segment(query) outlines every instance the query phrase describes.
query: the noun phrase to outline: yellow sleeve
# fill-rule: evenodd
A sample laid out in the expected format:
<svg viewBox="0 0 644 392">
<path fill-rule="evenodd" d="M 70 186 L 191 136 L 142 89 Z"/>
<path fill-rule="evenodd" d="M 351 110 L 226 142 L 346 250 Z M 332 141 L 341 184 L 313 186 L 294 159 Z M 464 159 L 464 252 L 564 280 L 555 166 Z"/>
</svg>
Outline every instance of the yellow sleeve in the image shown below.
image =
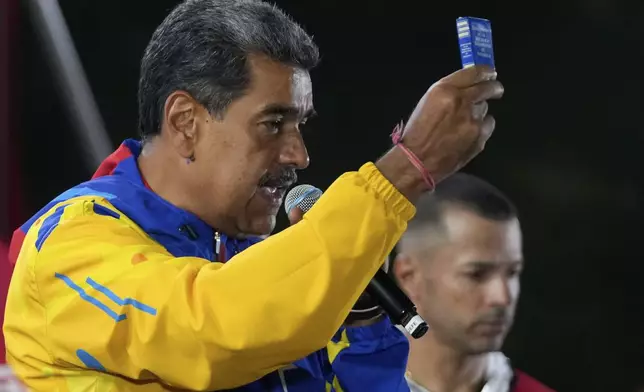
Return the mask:
<svg viewBox="0 0 644 392">
<path fill-rule="evenodd" d="M 413 206 L 379 173 L 373 164 L 367 164 L 357 172 L 347 173 L 338 179 L 300 223 L 240 253 L 224 265 L 197 258 L 175 258 L 127 219 L 95 214 L 87 199 L 66 206 L 61 220 L 38 251 L 34 245 L 35 234 L 30 230 L 18 261 L 25 264 L 19 279 L 33 279 L 34 298 L 46 321 L 44 345 L 54 364 L 97 369 L 139 380 L 156 379 L 175 387 L 199 390 L 216 390 L 233 388 L 256 380 L 276 369 L 324 347 L 341 325 L 351 307 L 401 235 L 415 211 Z M 11 308 L 12 300 L 8 303 L 5 329 L 8 344 L 20 335 L 20 318 Z M 108 202 L 99 201 L 102 205 L 116 211 Z M 21 355 L 18 348 L 11 356 Z"/>
</svg>

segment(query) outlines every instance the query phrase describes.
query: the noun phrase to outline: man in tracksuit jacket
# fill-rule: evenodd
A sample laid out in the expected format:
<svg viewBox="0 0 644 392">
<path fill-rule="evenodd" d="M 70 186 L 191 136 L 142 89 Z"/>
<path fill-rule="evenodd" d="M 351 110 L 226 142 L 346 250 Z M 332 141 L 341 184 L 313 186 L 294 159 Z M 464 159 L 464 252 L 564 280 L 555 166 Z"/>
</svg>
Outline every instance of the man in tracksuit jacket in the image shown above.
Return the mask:
<svg viewBox="0 0 644 392">
<path fill-rule="evenodd" d="M 307 70 L 316 63 L 318 54 L 308 34 L 272 5 L 249 0 L 190 0 L 179 5 L 156 30 L 143 57 L 139 92 L 141 142 L 128 140 L 103 163 L 92 180 L 63 192 L 15 232 L 9 255 L 16 263 L 8 295 L 4 328 L 9 363 L 28 388 L 35 391 L 157 391 L 169 390 L 310 391 L 408 391 L 404 376 L 408 348 L 405 340 L 386 318 L 368 321 L 362 326 L 342 326 L 353 305 L 405 229 L 415 210 L 412 202 L 467 162 L 483 148 L 495 125 L 487 113 L 485 100 L 502 96 L 502 87 L 491 69 L 476 67 L 458 71 L 436 83 L 422 99 L 406 126 L 402 142 L 377 161 L 341 176 L 299 223 L 260 242 L 257 237 L 271 233 L 285 191 L 295 180 L 295 170 L 308 166 L 308 156 L 299 130 L 312 110 L 311 82 Z"/>
</svg>

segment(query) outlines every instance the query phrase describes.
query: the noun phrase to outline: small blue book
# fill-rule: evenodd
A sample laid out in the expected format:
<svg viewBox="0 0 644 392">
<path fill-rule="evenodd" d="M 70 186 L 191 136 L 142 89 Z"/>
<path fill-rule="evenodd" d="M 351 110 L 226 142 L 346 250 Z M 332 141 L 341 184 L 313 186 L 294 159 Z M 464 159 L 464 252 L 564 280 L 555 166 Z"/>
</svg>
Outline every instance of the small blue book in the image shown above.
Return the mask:
<svg viewBox="0 0 644 392">
<path fill-rule="evenodd" d="M 457 29 L 462 65 L 464 68 L 476 65 L 486 65 L 495 67 L 491 24 L 489 20 L 480 18 L 470 17 L 459 17 L 457 20 Z"/>
</svg>

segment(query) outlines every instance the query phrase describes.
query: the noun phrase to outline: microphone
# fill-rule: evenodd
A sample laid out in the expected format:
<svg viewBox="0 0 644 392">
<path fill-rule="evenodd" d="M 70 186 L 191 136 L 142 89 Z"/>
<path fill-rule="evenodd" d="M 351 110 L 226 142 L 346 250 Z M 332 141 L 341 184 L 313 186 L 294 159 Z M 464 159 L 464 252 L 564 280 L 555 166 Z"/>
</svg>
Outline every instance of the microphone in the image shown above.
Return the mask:
<svg viewBox="0 0 644 392">
<path fill-rule="evenodd" d="M 388 315 L 393 323 L 401 326 L 415 339 L 422 337 L 429 329 L 428 325 L 425 321 L 418 313 L 414 304 L 385 271 L 379 269 L 367 287 L 367 293 L 375 299 Z M 300 185 L 293 188 L 287 195 L 285 199 L 285 210 L 290 219 L 298 213 L 302 214 L 310 210 L 322 195 L 323 191 L 311 185 Z M 298 219 L 291 224 L 297 223 L 297 220 L 301 219 L 301 214 Z"/>
</svg>

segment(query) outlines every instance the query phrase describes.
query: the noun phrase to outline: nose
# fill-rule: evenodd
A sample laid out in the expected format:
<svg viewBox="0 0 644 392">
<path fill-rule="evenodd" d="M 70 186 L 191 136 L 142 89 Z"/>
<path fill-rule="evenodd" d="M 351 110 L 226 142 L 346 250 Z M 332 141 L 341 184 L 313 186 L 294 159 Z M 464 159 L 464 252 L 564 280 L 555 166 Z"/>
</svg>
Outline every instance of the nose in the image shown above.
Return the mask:
<svg viewBox="0 0 644 392">
<path fill-rule="evenodd" d="M 507 279 L 502 277 L 498 277 L 490 281 L 487 290 L 487 302 L 490 307 L 505 307 L 509 306 L 512 302 L 514 297 L 513 283 Z"/>
<path fill-rule="evenodd" d="M 309 165 L 309 156 L 303 139 L 299 131 L 297 132 L 289 132 L 284 138 L 284 143 L 280 153 L 280 163 L 284 165 L 293 166 L 298 169 L 306 169 Z"/>
</svg>

